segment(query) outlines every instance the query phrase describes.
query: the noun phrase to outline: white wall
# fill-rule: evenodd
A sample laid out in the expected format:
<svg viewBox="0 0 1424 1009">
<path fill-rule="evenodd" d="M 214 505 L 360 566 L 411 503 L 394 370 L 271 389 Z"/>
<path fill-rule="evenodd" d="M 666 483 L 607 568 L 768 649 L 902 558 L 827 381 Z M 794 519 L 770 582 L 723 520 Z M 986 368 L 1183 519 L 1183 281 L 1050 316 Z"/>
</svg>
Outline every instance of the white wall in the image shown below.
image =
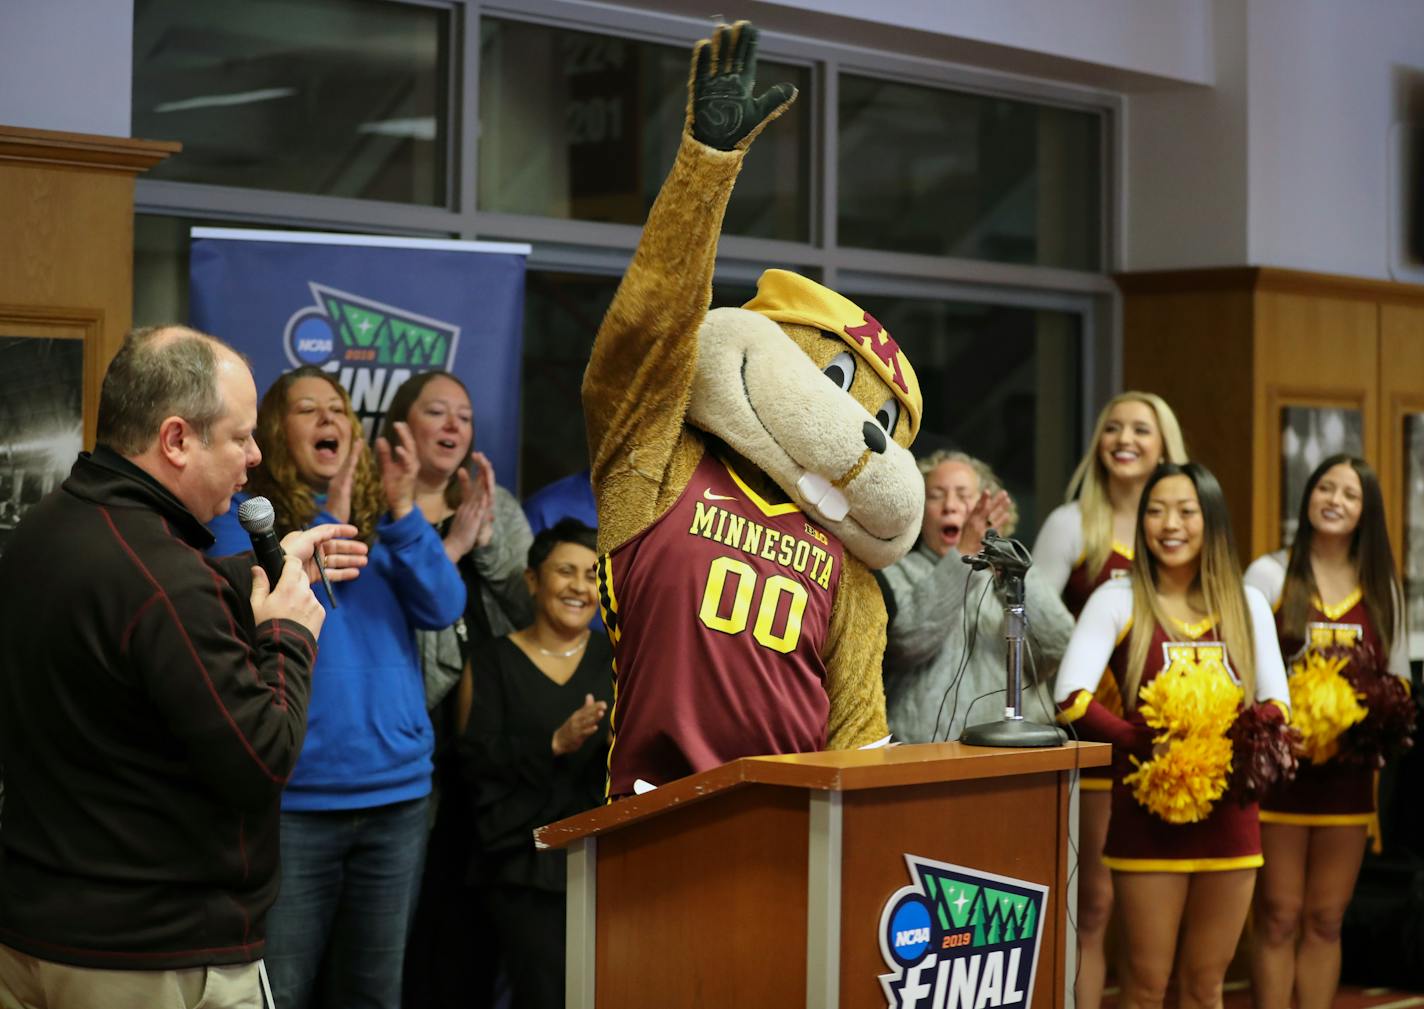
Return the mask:
<svg viewBox="0 0 1424 1009">
<path fill-rule="evenodd" d="M 1119 268 L 1131 270 L 1176 269 L 1200 266 L 1243 265 L 1248 258 L 1248 150 L 1246 9 L 1241 0 L 1216 0 L 1212 17 L 1213 87 L 1190 86 L 1132 95 L 1126 100 L 1122 138 L 1125 155 L 1120 204 L 1123 220 Z"/>
<path fill-rule="evenodd" d="M 0 0 L 0 124 L 125 137 L 130 134 L 133 0 Z"/>
<path fill-rule="evenodd" d="M 1166 80 L 1197 83 L 1210 83 L 1209 11 L 1212 0 L 1048 0 L 1039 3 L 1020 0 L 889 0 L 769 0 L 757 6 L 784 6 L 876 23 L 1141 74 Z"/>
<path fill-rule="evenodd" d="M 1402 214 L 1389 190 L 1391 171 L 1390 127 L 1398 119 L 1424 123 L 1417 96 L 1424 73 L 1424 3 L 1412 0 L 1251 0 L 1249 84 L 1249 260 L 1261 264 L 1379 278 L 1390 277 L 1390 216 Z"/>
<path fill-rule="evenodd" d="M 1424 2 L 1410 0 L 1214 0 L 1214 88 L 1185 87 L 1129 96 L 1123 205 L 1126 222 L 1121 268 L 1139 270 L 1219 266 L 1263 265 L 1383 279 L 1424 280 L 1424 272 L 1391 269 L 1399 222 L 1406 212 L 1389 184 L 1398 171 L 1390 137 L 1395 122 L 1424 123 Z"/>
</svg>

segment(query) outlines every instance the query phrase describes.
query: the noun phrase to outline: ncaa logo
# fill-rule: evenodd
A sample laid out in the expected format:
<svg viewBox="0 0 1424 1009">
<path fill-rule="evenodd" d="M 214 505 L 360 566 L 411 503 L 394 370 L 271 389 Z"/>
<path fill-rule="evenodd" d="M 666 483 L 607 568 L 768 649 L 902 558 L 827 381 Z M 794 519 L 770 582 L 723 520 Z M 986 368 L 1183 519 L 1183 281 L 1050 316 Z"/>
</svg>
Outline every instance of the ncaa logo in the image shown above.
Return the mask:
<svg viewBox="0 0 1424 1009">
<path fill-rule="evenodd" d="M 449 370 L 454 361 L 460 330 L 458 326 L 311 281 L 307 282 L 315 303 L 301 308 L 288 319 L 283 336 L 285 354 L 292 365 L 332 366 L 328 370 L 355 368 L 401 368 L 410 373 L 432 369 Z"/>
<path fill-rule="evenodd" d="M 289 357 L 294 357 L 300 365 L 323 365 L 333 356 L 335 340 L 329 318 L 313 309 L 295 318 L 289 339 Z"/>
<path fill-rule="evenodd" d="M 889 1009 L 1029 1009 L 1048 890 L 1046 886 L 908 854 L 904 855 L 912 884 L 893 893 L 882 910 L 879 931 L 880 949 L 889 972 L 878 977 Z"/>
</svg>

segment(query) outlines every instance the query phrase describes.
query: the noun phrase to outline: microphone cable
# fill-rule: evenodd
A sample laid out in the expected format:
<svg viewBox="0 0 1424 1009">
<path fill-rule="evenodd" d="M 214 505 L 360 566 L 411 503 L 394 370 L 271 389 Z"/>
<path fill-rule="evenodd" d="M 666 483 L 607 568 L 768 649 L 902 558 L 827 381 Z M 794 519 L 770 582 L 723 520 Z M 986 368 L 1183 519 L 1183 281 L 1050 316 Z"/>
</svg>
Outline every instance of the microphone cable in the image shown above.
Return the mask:
<svg viewBox="0 0 1424 1009">
<path fill-rule="evenodd" d="M 964 649 L 956 672 L 944 689 L 937 712 L 935 727 L 930 741 L 947 741 L 957 713 L 959 689 L 970 659 L 976 646 L 983 601 L 993 584 L 991 575 L 975 604 L 975 614 L 972 629 L 969 620 L 969 604 L 972 588 L 967 584 L 962 600 L 961 639 Z M 944 731 L 945 740 L 940 740 L 940 725 L 945 713 L 945 705 L 950 702 L 951 693 L 955 696 L 949 711 L 949 722 Z"/>
</svg>

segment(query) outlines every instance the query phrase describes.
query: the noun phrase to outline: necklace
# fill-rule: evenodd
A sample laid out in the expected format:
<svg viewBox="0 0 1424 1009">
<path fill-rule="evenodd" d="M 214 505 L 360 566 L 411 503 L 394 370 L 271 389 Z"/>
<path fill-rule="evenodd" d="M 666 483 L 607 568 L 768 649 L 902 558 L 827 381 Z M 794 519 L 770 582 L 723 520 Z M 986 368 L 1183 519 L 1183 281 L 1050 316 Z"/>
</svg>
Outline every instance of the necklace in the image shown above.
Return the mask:
<svg viewBox="0 0 1424 1009">
<path fill-rule="evenodd" d="M 566 651 L 560 652 L 547 649 L 535 643 L 535 647 L 543 656 L 558 658 L 566 658 L 572 656 L 586 646 L 590 634 L 586 633 L 579 643 Z"/>
</svg>

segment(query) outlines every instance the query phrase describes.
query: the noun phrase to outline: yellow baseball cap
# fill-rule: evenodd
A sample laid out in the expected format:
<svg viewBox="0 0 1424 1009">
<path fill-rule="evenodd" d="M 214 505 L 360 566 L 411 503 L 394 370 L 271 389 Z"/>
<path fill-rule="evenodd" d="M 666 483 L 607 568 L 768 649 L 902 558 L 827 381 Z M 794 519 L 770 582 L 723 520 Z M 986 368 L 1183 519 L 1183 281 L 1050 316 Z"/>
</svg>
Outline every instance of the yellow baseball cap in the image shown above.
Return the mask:
<svg viewBox="0 0 1424 1009">
<path fill-rule="evenodd" d="M 809 279 L 785 270 L 770 269 L 759 277 L 756 296 L 741 307 L 763 315 L 776 322 L 811 326 L 838 336 L 874 369 L 906 409 L 910 422 L 911 442 L 917 433 L 922 415 L 922 395 L 914 369 L 887 329 L 872 316 L 847 298 Z"/>
</svg>

